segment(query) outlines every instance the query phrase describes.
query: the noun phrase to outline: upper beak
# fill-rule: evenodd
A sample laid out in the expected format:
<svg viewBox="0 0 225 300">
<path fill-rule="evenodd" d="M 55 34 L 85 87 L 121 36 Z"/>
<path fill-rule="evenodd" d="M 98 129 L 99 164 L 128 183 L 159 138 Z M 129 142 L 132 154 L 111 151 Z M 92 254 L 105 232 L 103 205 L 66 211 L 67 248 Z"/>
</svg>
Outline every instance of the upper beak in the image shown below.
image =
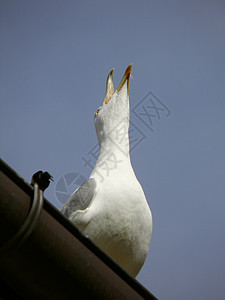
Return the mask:
<svg viewBox="0 0 225 300">
<path fill-rule="evenodd" d="M 107 78 L 106 85 L 106 90 L 105 101 L 104 99 L 105 104 L 110 100 L 114 93 L 115 92 L 113 82 L 113 73 L 114 69 L 112 69 L 109 73 Z"/>
<path fill-rule="evenodd" d="M 113 82 L 113 73 L 114 69 L 112 69 L 109 73 L 107 78 L 106 87 L 106 93 L 104 103 L 106 104 L 110 100 L 114 93 L 115 92 Z M 127 83 L 127 92 L 129 95 L 129 79 L 131 74 L 132 64 L 130 64 L 127 68 L 119 85 L 117 89 L 117 92 L 119 92 L 122 88 L 126 81 Z"/>
</svg>

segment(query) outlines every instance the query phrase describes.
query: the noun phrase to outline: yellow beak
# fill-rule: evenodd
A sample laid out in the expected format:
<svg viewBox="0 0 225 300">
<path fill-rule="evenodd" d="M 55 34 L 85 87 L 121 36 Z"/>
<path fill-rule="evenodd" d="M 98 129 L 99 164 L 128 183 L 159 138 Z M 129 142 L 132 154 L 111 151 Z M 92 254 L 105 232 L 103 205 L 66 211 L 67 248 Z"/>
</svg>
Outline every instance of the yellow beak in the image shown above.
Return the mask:
<svg viewBox="0 0 225 300">
<path fill-rule="evenodd" d="M 132 64 L 130 64 L 127 68 L 119 85 L 117 89 L 117 92 L 119 92 L 122 88 L 125 82 L 127 81 L 127 91 L 129 95 L 129 80 L 131 72 L 132 66 Z"/>
<path fill-rule="evenodd" d="M 105 104 L 110 100 L 114 93 L 115 92 L 113 82 L 113 73 L 114 69 L 112 69 L 109 73 L 107 78 L 106 85 L 106 90 L 105 101 L 104 99 Z"/>
<path fill-rule="evenodd" d="M 105 101 L 104 99 L 105 105 L 110 100 L 114 93 L 115 92 L 113 82 L 113 73 L 114 69 L 112 69 L 109 73 L 107 78 L 106 85 L 106 90 Z M 131 72 L 132 66 L 132 64 L 130 64 L 127 68 L 119 85 L 117 89 L 117 92 L 119 92 L 122 88 L 125 82 L 127 81 L 127 92 L 129 95 L 129 80 Z"/>
</svg>

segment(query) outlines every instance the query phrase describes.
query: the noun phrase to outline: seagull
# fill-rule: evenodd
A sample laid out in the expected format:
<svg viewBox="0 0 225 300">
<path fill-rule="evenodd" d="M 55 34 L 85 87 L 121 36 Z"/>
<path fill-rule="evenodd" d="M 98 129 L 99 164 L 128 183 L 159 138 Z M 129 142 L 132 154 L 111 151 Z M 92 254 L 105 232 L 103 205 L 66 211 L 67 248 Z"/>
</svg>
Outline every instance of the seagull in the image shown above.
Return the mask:
<svg viewBox="0 0 225 300">
<path fill-rule="evenodd" d="M 99 146 L 99 154 L 94 168 L 89 179 L 82 184 L 79 188 L 75 190 L 61 209 L 61 212 L 99 247 L 131 275 L 136 277 L 143 265 L 148 254 L 152 233 L 152 215 L 144 193 L 131 165 L 129 149 L 129 119 L 130 115 L 129 102 L 129 81 L 131 73 L 132 63 L 127 68 L 121 81 L 116 91 L 114 90 L 113 79 L 113 68 L 109 73 L 106 84 L 106 94 L 103 104 L 95 113 L 94 119 Z"/>
</svg>

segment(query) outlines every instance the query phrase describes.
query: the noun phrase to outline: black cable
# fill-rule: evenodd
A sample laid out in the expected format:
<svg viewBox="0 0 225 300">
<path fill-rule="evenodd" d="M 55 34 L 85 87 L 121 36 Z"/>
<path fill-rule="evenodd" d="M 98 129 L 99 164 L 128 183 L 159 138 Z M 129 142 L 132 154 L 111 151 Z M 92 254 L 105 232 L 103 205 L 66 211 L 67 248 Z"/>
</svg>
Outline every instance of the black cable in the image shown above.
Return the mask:
<svg viewBox="0 0 225 300">
<path fill-rule="evenodd" d="M 4 251 L 14 250 L 21 246 L 29 237 L 33 231 L 39 219 L 43 206 L 44 201 L 43 192 L 48 186 L 50 182 L 49 180 L 53 180 L 51 175 L 47 172 L 43 173 L 42 171 L 39 171 L 33 175 L 32 180 L 32 184 L 34 187 L 34 194 L 33 199 L 30 210 L 25 221 L 16 234 L 1 246 L 0 251 L 1 255 Z"/>
</svg>

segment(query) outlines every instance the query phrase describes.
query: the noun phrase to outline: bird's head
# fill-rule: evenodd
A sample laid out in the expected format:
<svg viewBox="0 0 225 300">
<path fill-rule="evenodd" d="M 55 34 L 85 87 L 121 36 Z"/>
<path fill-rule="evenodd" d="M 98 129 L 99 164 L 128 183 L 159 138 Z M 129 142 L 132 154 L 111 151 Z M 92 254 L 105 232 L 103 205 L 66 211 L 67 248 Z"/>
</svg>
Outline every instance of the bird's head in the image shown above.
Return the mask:
<svg viewBox="0 0 225 300">
<path fill-rule="evenodd" d="M 123 126 L 123 128 L 128 134 L 129 125 L 129 81 L 132 65 L 131 63 L 127 68 L 119 85 L 115 92 L 114 90 L 113 79 L 113 73 L 114 69 L 111 70 L 107 78 L 106 87 L 106 93 L 104 101 L 102 106 L 98 108 L 98 109 L 95 113 L 95 125 L 98 138 L 99 142 L 110 136 L 111 139 L 115 133 L 116 135 L 116 128 L 119 126 Z"/>
</svg>

